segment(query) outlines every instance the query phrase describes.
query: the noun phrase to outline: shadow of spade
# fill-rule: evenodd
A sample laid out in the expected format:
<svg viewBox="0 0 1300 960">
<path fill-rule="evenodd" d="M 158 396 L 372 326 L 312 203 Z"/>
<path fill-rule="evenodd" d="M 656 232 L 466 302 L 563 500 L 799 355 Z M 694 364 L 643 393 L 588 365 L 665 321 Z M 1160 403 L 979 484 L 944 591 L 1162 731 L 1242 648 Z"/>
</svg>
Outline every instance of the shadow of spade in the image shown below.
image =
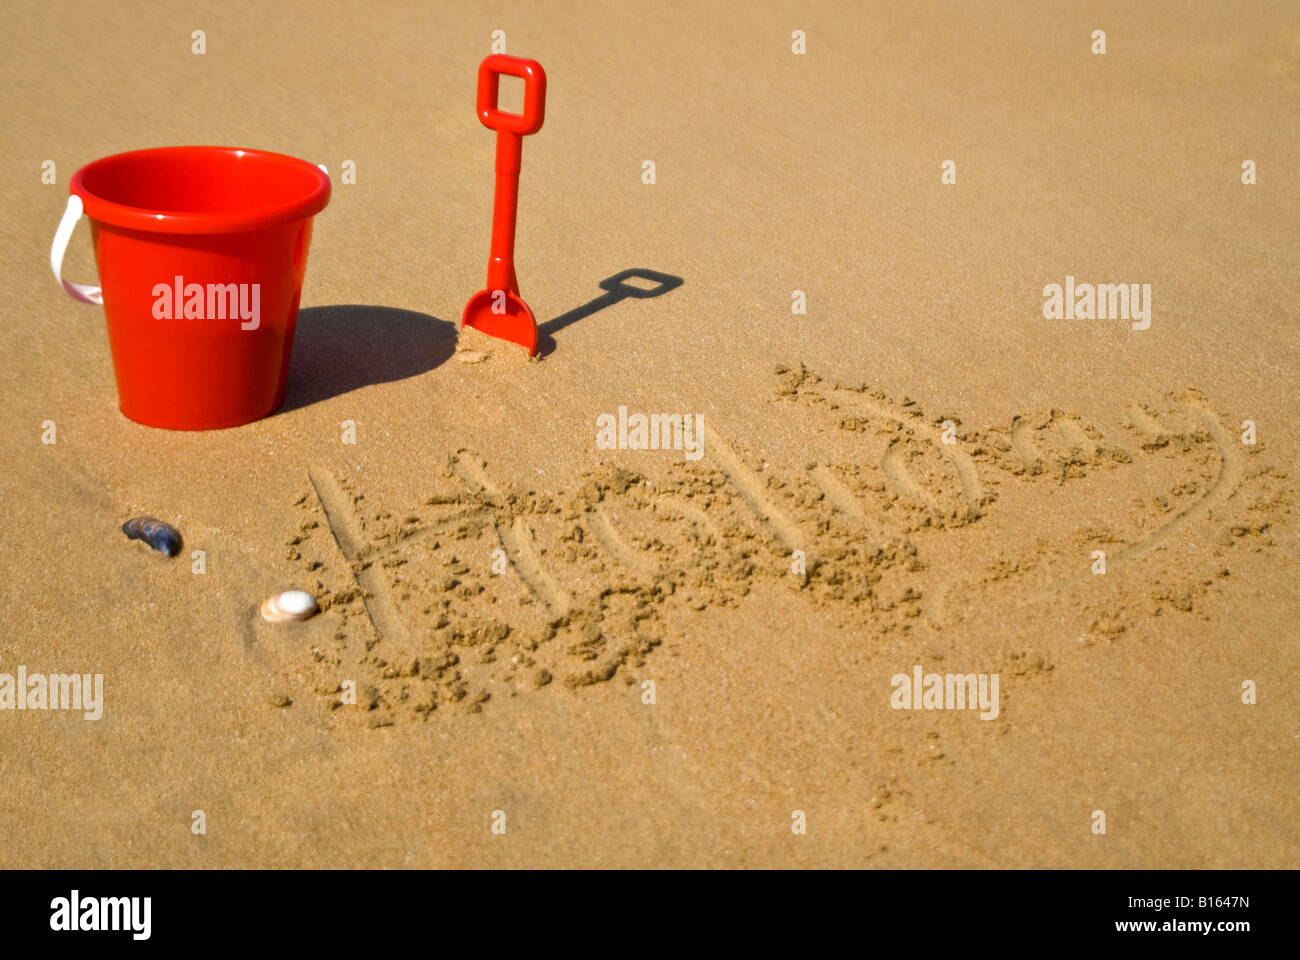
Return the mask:
<svg viewBox="0 0 1300 960">
<path fill-rule="evenodd" d="M 544 357 L 556 350 L 554 333 L 597 312 L 627 299 L 648 299 L 658 297 L 680 287 L 685 281 L 679 277 L 644 268 L 629 268 L 602 280 L 598 285 L 606 293 L 539 326 L 539 354 Z M 638 286 L 630 281 L 641 280 L 652 286 Z"/>
</svg>

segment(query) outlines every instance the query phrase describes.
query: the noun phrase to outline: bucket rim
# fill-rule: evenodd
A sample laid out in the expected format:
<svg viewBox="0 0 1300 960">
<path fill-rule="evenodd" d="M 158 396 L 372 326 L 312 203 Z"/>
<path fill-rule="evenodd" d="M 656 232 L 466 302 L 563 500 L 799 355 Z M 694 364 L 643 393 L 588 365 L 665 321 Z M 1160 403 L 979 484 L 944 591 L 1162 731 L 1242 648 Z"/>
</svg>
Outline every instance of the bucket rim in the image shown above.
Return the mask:
<svg viewBox="0 0 1300 960">
<path fill-rule="evenodd" d="M 240 232 L 306 219 L 321 211 L 330 200 L 331 184 L 328 175 L 316 165 L 289 155 L 254 148 L 204 145 L 159 147 L 125 151 L 99 158 L 79 168 L 69 181 L 69 193 L 81 197 L 85 214 L 92 220 L 116 226 L 151 232 L 197 234 Z M 108 200 L 89 190 L 84 183 L 85 175 L 97 167 L 127 158 L 149 155 L 200 155 L 217 153 L 236 155 L 266 162 L 299 166 L 317 179 L 315 187 L 305 195 L 279 204 L 224 211 L 192 211 L 160 210 L 131 206 Z"/>
</svg>

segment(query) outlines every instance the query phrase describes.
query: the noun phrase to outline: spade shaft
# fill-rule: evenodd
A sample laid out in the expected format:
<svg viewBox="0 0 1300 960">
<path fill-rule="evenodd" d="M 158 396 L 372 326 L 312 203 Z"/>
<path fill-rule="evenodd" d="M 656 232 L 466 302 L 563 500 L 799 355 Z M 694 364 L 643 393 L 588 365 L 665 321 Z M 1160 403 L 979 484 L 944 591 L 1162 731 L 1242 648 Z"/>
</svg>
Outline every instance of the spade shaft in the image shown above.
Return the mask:
<svg viewBox="0 0 1300 960">
<path fill-rule="evenodd" d="M 483 60 L 479 69 L 476 108 L 481 123 L 497 132 L 492 234 L 486 288 L 470 299 L 465 308 L 461 325 L 473 327 L 489 335 L 519 343 L 533 355 L 537 353 L 537 325 L 530 309 L 520 296 L 514 265 L 514 250 L 522 138 L 539 130 L 544 120 L 546 76 L 540 64 L 535 61 L 503 55 L 491 55 Z M 503 73 L 524 80 L 524 101 L 521 114 L 509 114 L 498 109 L 499 81 Z"/>
<path fill-rule="evenodd" d="M 518 289 L 514 268 L 514 250 L 518 197 L 518 185 L 522 152 L 522 136 L 500 128 L 497 136 L 493 217 L 487 287 L 492 290 L 506 290 L 517 295 Z"/>
</svg>

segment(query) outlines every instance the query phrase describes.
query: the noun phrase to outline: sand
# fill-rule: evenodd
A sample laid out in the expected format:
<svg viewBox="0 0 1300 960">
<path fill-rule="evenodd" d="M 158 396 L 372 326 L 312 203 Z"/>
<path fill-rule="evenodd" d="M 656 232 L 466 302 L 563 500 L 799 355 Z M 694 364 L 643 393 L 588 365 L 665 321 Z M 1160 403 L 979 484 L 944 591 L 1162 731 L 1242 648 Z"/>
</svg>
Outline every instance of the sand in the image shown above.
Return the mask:
<svg viewBox="0 0 1300 960">
<path fill-rule="evenodd" d="M 1300 90 L 1300 7 L 1169 3 L 1009 4 L 520 4 L 114 5 L 10 5 L 0 56 L 5 119 L 3 379 L 0 671 L 103 673 L 104 714 L 0 710 L 0 867 L 951 866 L 1294 867 L 1300 854 L 1295 657 L 1298 587 L 1294 420 L 1300 274 L 1294 107 Z M 119 414 L 102 310 L 70 301 L 50 277 L 46 254 L 75 168 L 110 152 L 178 142 L 257 146 L 356 171 L 316 221 L 285 408 L 237 430 L 179 434 L 136 425 Z M 485 284 L 493 137 L 473 117 L 474 71 L 497 29 L 550 74 L 546 127 L 525 142 L 516 258 L 522 294 L 543 324 L 543 358 L 456 332 L 463 302 Z M 1119 319 L 1043 319 L 1044 287 L 1066 280 L 1152 285 L 1150 329 Z M 997 712 L 893 709 L 894 676 L 924 672 L 999 676 Z M 597 418 L 632 413 L 700 415 L 702 452 L 600 448 Z M 167 519 L 186 539 L 175 560 L 121 535 L 121 522 L 142 513 Z M 305 623 L 267 624 L 257 610 L 269 595 L 295 586 L 316 595 L 323 611 Z M 656 297 L 609 297 L 600 283 L 634 267 L 681 280 Z M 84 224 L 70 249 L 64 276 L 89 283 L 96 272 Z M 1107 31 L 1106 55 L 1089 53 L 1094 29 Z M 206 30 L 207 53 L 191 54 L 192 30 Z"/>
</svg>

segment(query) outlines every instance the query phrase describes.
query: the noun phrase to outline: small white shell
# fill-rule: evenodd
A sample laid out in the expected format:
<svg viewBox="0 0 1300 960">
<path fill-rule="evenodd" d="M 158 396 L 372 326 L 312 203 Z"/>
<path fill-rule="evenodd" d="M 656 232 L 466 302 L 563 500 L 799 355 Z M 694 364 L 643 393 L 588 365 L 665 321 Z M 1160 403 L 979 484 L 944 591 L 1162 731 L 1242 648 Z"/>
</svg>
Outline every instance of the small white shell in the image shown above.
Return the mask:
<svg viewBox="0 0 1300 960">
<path fill-rule="evenodd" d="M 460 362 L 465 363 L 481 363 L 487 359 L 487 354 L 480 351 L 462 349 L 455 352 L 455 359 Z"/>
<path fill-rule="evenodd" d="M 298 621 L 308 619 L 318 611 L 317 603 L 310 594 L 299 590 L 289 590 L 267 599 L 261 607 L 261 614 L 264 619 L 271 622 Z"/>
</svg>

